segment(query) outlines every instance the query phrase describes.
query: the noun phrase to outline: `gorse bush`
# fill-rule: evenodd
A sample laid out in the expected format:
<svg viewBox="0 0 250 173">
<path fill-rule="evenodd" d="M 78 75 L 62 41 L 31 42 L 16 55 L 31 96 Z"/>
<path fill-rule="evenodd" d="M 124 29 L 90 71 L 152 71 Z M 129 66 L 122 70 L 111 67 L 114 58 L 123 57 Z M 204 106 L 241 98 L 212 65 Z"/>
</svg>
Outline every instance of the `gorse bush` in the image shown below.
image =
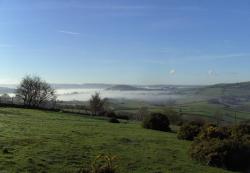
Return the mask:
<svg viewBox="0 0 250 173">
<path fill-rule="evenodd" d="M 178 139 L 189 140 L 194 140 L 194 138 L 198 136 L 198 134 L 201 132 L 202 128 L 203 124 L 204 126 L 204 122 L 200 121 L 190 121 L 192 122 L 185 123 L 181 126 L 177 134 Z"/>
<path fill-rule="evenodd" d="M 209 125 L 205 125 L 202 129 L 198 137 L 199 137 L 199 139 L 203 140 L 207 140 L 215 138 L 220 139 L 226 139 L 230 137 L 231 135 L 231 130 L 229 128 L 225 127 L 217 127 L 216 125 L 210 124 Z"/>
<path fill-rule="evenodd" d="M 151 113 L 151 114 L 145 117 L 143 121 L 143 124 L 142 124 L 144 128 L 149 129 L 157 130 L 161 131 L 165 131 L 167 132 L 171 130 L 169 126 L 169 120 L 167 116 L 163 114 L 159 113 Z"/>
<path fill-rule="evenodd" d="M 237 126 L 223 127 L 218 127 L 214 125 L 204 125 L 200 133 L 196 139 L 191 146 L 190 151 L 190 156 L 194 159 L 210 166 L 220 167 L 223 168 L 234 171 L 250 171 L 250 125 L 247 123 L 243 123 Z"/>
<path fill-rule="evenodd" d="M 119 169 L 117 162 L 118 158 L 117 156 L 109 155 L 111 154 L 107 155 L 102 154 L 102 155 L 97 156 L 93 162 L 92 162 L 90 167 L 88 168 L 84 168 L 78 171 L 78 173 L 118 173 L 118 167 Z"/>
<path fill-rule="evenodd" d="M 231 128 L 232 137 L 235 138 L 240 138 L 247 135 L 250 136 L 250 125 L 247 121 L 246 123 L 244 122 Z"/>
<path fill-rule="evenodd" d="M 192 145 L 190 151 L 190 156 L 194 159 L 210 166 L 225 168 L 226 169 L 236 171 L 244 171 L 249 170 L 250 160 L 250 145 L 249 141 L 238 140 L 228 139 L 221 140 L 217 138 L 212 138 L 214 139 L 206 140 L 196 140 Z"/>
</svg>

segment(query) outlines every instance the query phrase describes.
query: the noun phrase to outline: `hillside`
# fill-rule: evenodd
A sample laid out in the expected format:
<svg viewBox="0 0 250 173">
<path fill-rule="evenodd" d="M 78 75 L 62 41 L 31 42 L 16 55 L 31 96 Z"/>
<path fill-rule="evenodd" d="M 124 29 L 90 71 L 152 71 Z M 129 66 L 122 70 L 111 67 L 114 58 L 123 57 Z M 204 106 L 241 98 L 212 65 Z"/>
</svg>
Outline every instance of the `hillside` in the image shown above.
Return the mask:
<svg viewBox="0 0 250 173">
<path fill-rule="evenodd" d="M 219 84 L 208 86 L 201 88 L 198 89 L 197 94 L 205 95 L 210 96 L 241 96 L 243 97 L 250 96 L 250 82 L 243 82 L 241 83 L 223 84 Z"/>
<path fill-rule="evenodd" d="M 0 87 L 0 94 L 9 93 L 14 93 L 15 91 L 15 89 L 6 87 Z"/>
<path fill-rule="evenodd" d="M 119 156 L 119 165 L 121 173 L 126 173 L 130 172 L 137 173 L 174 173 L 198 173 L 202 172 L 207 173 L 224 173 L 229 172 L 224 170 L 200 165 L 189 158 L 187 153 L 190 143 L 185 141 L 177 140 L 175 133 L 167 133 L 142 129 L 140 124 L 128 122 L 119 124 L 110 124 L 105 119 L 86 117 L 82 117 L 77 115 L 42 111 L 22 109 L 6 108 L 0 108 L 0 128 L 1 132 L 0 139 L 0 145 L 2 152 L 0 152 L 0 168 L 2 172 L 30 172 L 34 173 L 38 172 L 61 173 L 76 173 L 79 168 L 85 165 L 89 165 L 89 162 L 101 153 L 110 153 Z"/>
<path fill-rule="evenodd" d="M 161 85 L 139 85 L 141 86 L 137 85 L 136 86 L 130 85 L 114 85 L 114 86 L 107 88 L 107 90 L 111 90 L 128 91 L 174 91 L 178 89 L 178 87 L 177 86 Z"/>
<path fill-rule="evenodd" d="M 107 84 L 97 83 L 98 84 L 92 83 L 87 83 L 85 84 L 52 84 L 53 87 L 57 89 L 103 89 L 108 88 L 114 85 L 111 84 Z"/>
<path fill-rule="evenodd" d="M 129 85 L 116 85 L 108 88 L 107 89 L 107 90 L 111 90 L 118 91 L 116 90 L 121 91 L 131 91 L 144 90 L 148 90 L 144 88 L 141 88 Z"/>
</svg>

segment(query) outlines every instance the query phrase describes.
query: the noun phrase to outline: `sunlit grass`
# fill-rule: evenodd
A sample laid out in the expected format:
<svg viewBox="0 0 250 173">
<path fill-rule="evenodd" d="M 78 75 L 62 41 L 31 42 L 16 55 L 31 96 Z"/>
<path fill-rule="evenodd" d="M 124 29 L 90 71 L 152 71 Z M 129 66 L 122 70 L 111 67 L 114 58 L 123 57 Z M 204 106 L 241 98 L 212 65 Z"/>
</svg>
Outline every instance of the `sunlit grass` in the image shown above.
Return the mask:
<svg viewBox="0 0 250 173">
<path fill-rule="evenodd" d="M 179 173 L 194 173 L 207 172 L 209 173 L 228 172 L 223 170 L 200 165 L 192 160 L 188 157 L 188 150 L 190 143 L 185 141 L 177 140 L 175 133 L 167 133 L 143 129 L 140 124 L 133 122 L 126 122 L 119 124 L 112 124 L 104 119 L 98 119 L 86 116 L 82 117 L 78 115 L 24 109 L 4 108 L 0 108 L 0 170 L 8 172 L 45 172 L 76 173 L 77 170 L 85 166 L 88 167 L 95 157 L 103 153 L 105 154 L 109 153 L 120 158 L 118 163 L 120 171 L 124 173 L 132 172 L 137 173 L 166 173 L 170 172 Z"/>
</svg>

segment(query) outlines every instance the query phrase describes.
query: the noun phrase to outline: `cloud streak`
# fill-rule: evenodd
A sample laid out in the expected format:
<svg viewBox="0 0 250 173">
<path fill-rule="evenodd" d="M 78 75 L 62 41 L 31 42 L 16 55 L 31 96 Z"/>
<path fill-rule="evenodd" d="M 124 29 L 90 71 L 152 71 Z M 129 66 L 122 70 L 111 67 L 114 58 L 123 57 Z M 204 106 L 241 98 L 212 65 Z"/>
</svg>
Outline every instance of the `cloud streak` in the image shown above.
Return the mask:
<svg viewBox="0 0 250 173">
<path fill-rule="evenodd" d="M 64 30 L 60 30 L 57 32 L 70 35 L 80 35 L 80 33 L 71 31 Z"/>
</svg>

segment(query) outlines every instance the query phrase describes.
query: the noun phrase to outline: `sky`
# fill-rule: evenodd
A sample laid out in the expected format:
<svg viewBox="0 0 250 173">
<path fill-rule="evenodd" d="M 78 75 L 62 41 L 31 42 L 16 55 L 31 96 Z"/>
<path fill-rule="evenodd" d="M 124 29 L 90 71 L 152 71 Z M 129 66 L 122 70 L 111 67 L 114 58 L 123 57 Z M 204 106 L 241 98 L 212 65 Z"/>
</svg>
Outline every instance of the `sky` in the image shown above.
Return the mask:
<svg viewBox="0 0 250 173">
<path fill-rule="evenodd" d="M 0 0 L 0 84 L 12 84 L 17 83 L 26 75 L 38 75 L 49 82 L 56 83 L 105 83 L 128 84 L 167 84 L 204 85 L 208 84 L 250 81 L 250 0 L 135 0 Z"/>
</svg>

